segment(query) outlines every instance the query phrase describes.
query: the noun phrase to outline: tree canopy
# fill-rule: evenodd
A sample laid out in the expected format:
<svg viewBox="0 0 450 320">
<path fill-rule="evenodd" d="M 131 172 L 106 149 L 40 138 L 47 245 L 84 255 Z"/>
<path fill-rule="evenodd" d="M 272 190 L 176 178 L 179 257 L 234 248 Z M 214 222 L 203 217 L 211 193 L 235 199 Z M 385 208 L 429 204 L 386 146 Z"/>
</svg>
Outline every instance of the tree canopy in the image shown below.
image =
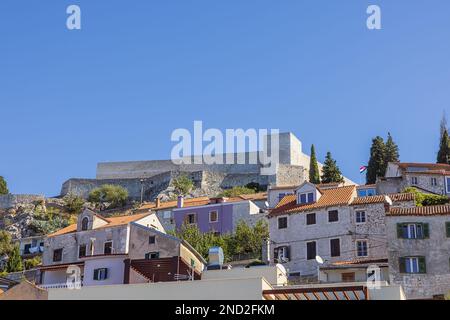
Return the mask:
<svg viewBox="0 0 450 320">
<path fill-rule="evenodd" d="M 186 175 L 181 175 L 172 181 L 172 184 L 174 188 L 176 193 L 180 196 L 184 196 L 190 193 L 194 186 L 193 181 Z"/>
<path fill-rule="evenodd" d="M 8 191 L 7 183 L 3 176 L 0 176 L 0 195 L 10 194 L 9 193 L 9 189 Z"/>
<path fill-rule="evenodd" d="M 322 174 L 321 181 L 323 183 L 337 183 L 344 182 L 344 179 L 338 166 L 336 160 L 333 159 L 331 154 L 332 153 L 328 152 L 327 153 L 322 170 Z"/>
<path fill-rule="evenodd" d="M 310 165 L 309 174 L 309 182 L 316 184 L 318 184 L 321 182 L 320 179 L 320 175 L 319 168 L 317 160 L 316 155 L 314 144 L 311 147 Z"/>
</svg>

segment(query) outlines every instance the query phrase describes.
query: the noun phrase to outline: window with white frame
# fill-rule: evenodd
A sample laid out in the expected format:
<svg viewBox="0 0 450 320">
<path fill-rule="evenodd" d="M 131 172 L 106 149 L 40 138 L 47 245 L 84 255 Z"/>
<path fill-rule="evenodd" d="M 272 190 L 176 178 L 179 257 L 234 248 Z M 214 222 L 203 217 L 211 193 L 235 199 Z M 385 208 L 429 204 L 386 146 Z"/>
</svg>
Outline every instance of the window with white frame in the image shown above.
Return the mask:
<svg viewBox="0 0 450 320">
<path fill-rule="evenodd" d="M 418 183 L 418 178 L 416 177 L 411 177 L 411 184 L 413 185 L 417 185 Z"/>
<path fill-rule="evenodd" d="M 399 223 L 398 222 L 397 227 L 398 238 L 407 239 L 424 239 L 429 237 L 429 224 L 427 223 Z"/>
<path fill-rule="evenodd" d="M 433 186 L 437 186 L 437 179 L 435 178 L 431 178 L 431 185 Z"/>
<path fill-rule="evenodd" d="M 356 246 L 357 256 L 360 257 L 367 257 L 368 255 L 368 244 L 367 240 L 359 240 L 357 241 L 356 242 Z"/>
<path fill-rule="evenodd" d="M 100 268 L 98 269 L 94 269 L 93 281 L 94 280 L 99 281 L 106 280 L 108 277 L 108 269 L 106 268 Z"/>
<path fill-rule="evenodd" d="M 446 189 L 447 193 L 450 193 L 450 177 L 446 177 Z"/>
<path fill-rule="evenodd" d="M 277 250 L 277 255 L 276 257 L 278 262 L 282 263 L 285 262 L 289 261 L 289 248 L 286 246 L 281 246 L 283 247 L 279 247 L 275 250 Z"/>
<path fill-rule="evenodd" d="M 356 223 L 361 224 L 366 222 L 366 212 L 364 211 L 356 211 Z"/>
<path fill-rule="evenodd" d="M 423 256 L 419 256 L 417 257 L 401 257 L 399 260 L 399 265 L 400 273 L 426 273 L 426 266 L 425 257 Z"/>
<path fill-rule="evenodd" d="M 111 241 L 106 241 L 104 244 L 104 254 L 107 255 L 108 255 L 113 253 L 113 246 L 112 248 L 113 242 Z"/>
<path fill-rule="evenodd" d="M 216 211 L 210 211 L 209 214 L 209 222 L 212 223 L 218 222 L 218 211 L 214 210 Z"/>
<path fill-rule="evenodd" d="M 308 192 L 310 193 L 303 193 L 299 195 L 299 203 L 301 204 L 305 204 L 314 202 L 314 193 L 312 192 Z"/>
</svg>

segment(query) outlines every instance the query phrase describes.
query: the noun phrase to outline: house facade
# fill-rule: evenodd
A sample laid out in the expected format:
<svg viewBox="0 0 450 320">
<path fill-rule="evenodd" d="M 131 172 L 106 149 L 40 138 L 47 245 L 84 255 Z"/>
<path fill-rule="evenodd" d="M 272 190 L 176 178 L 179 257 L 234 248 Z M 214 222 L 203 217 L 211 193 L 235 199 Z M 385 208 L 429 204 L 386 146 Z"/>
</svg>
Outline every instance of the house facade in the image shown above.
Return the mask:
<svg viewBox="0 0 450 320">
<path fill-rule="evenodd" d="M 305 183 L 296 190 L 294 195 L 285 196 L 269 215 L 270 247 L 273 263 L 282 263 L 286 268 L 290 276 L 317 276 L 320 265 L 315 257 L 320 255 L 325 265 L 341 262 L 358 261 L 362 259 L 386 259 L 386 228 L 384 218 L 386 208 L 392 205 L 401 206 L 414 206 L 414 196 L 410 194 L 404 194 L 385 196 L 357 197 L 357 191 L 355 186 L 350 186 L 322 189 L 311 183 Z"/>
<path fill-rule="evenodd" d="M 252 200 L 243 200 L 240 198 L 211 198 L 209 204 L 205 205 L 185 207 L 181 203 L 178 208 L 173 210 L 176 228 L 181 229 L 183 225 L 196 225 L 202 233 L 212 232 L 218 234 L 234 233 L 239 222 L 242 221 L 253 227 L 259 220 L 266 220 L 267 213 L 258 206 Z"/>
<path fill-rule="evenodd" d="M 42 255 L 42 254 L 44 250 L 44 241 L 45 237 L 43 236 L 34 236 L 36 237 L 32 237 L 22 238 L 19 241 L 20 256 L 21 254 L 22 258 L 29 258 L 38 255 Z"/>
<path fill-rule="evenodd" d="M 149 279 L 144 276 L 140 277 L 134 276 L 135 271 L 132 267 L 135 260 L 153 260 L 163 262 L 159 259 L 178 257 L 188 261 L 194 260 L 197 273 L 203 268 L 202 258 L 187 244 L 182 245 L 183 241 L 166 235 L 164 229 L 155 214 L 140 214 L 128 216 L 121 216 L 105 218 L 87 209 L 78 217 L 78 223 L 67 227 L 48 236 L 44 244 L 43 264 L 41 268 L 40 283 L 45 286 L 65 286 L 70 273 L 78 268 L 80 279 L 84 286 L 105 285 L 129 283 L 133 281 L 138 282 L 165 281 L 166 279 L 155 277 Z M 175 274 L 173 274 L 170 280 L 175 280 Z M 169 264 L 173 264 L 172 259 Z M 69 266 L 73 270 L 68 270 Z"/>
<path fill-rule="evenodd" d="M 440 205 L 436 206 L 409 208 L 391 208 L 386 217 L 387 225 L 388 247 L 389 265 L 391 277 L 391 281 L 402 286 L 408 299 L 425 299 L 442 296 L 450 293 L 450 205 Z"/>
<path fill-rule="evenodd" d="M 394 162 L 388 164 L 385 177 L 378 179 L 377 184 L 377 190 L 378 194 L 385 194 L 402 192 L 406 187 L 414 187 L 418 189 L 422 192 L 441 195 L 450 195 L 450 165 L 445 164 L 423 163 L 392 163 Z"/>
</svg>

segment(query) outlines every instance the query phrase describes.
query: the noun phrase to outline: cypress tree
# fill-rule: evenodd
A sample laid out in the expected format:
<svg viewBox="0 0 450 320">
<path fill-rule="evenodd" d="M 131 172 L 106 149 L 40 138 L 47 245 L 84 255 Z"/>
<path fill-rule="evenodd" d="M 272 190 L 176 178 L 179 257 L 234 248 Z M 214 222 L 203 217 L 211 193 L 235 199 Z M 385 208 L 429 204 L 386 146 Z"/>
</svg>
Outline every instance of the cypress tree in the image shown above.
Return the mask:
<svg viewBox="0 0 450 320">
<path fill-rule="evenodd" d="M 387 141 L 385 147 L 385 168 L 387 168 L 388 163 L 391 162 L 398 162 L 399 160 L 399 149 L 396 143 L 394 142 L 392 137 L 390 133 L 388 133 L 388 136 Z"/>
<path fill-rule="evenodd" d="M 9 191 L 7 187 L 7 184 L 5 180 L 1 175 L 0 178 L 0 195 L 4 195 L 9 193 Z"/>
<path fill-rule="evenodd" d="M 22 261 L 20 254 L 20 250 L 18 245 L 15 245 L 13 249 L 8 255 L 8 260 L 6 264 L 6 270 L 8 273 L 21 271 L 23 270 L 23 266 Z"/>
<path fill-rule="evenodd" d="M 439 149 L 437 157 L 437 163 L 448 164 L 450 159 L 450 144 L 449 137 L 447 129 L 444 129 L 441 137 Z"/>
<path fill-rule="evenodd" d="M 323 173 L 321 178 L 322 182 L 323 183 L 344 182 L 344 179 L 338 166 L 337 165 L 336 160 L 333 159 L 330 152 L 327 152 L 326 158 L 324 164 L 322 171 Z"/>
<path fill-rule="evenodd" d="M 309 176 L 309 182 L 316 184 L 319 184 L 320 182 L 320 174 L 317 160 L 315 150 L 314 143 L 311 147 L 310 165 Z"/>
<path fill-rule="evenodd" d="M 382 137 L 378 136 L 372 140 L 372 145 L 370 151 L 370 158 L 368 164 L 366 176 L 366 181 L 368 184 L 372 184 L 376 182 L 376 177 L 380 177 L 385 175 L 386 167 L 385 157 L 386 153 L 386 146 Z"/>
</svg>

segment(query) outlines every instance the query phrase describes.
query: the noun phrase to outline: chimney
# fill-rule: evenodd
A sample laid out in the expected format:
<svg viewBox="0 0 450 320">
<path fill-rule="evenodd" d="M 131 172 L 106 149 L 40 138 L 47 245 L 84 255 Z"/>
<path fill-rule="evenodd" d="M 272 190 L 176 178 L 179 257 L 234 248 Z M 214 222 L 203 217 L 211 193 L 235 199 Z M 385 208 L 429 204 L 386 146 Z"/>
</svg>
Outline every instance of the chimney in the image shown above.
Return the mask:
<svg viewBox="0 0 450 320">
<path fill-rule="evenodd" d="M 177 205 L 178 208 L 183 208 L 184 206 L 184 197 L 182 196 L 178 196 Z"/>
<path fill-rule="evenodd" d="M 158 196 L 156 199 L 156 208 L 159 208 L 161 204 L 161 200 Z"/>
<path fill-rule="evenodd" d="M 384 205 L 385 211 L 385 212 L 389 212 L 390 211 L 390 207 L 391 207 L 393 203 L 390 197 L 386 196 L 385 197 Z"/>
</svg>

